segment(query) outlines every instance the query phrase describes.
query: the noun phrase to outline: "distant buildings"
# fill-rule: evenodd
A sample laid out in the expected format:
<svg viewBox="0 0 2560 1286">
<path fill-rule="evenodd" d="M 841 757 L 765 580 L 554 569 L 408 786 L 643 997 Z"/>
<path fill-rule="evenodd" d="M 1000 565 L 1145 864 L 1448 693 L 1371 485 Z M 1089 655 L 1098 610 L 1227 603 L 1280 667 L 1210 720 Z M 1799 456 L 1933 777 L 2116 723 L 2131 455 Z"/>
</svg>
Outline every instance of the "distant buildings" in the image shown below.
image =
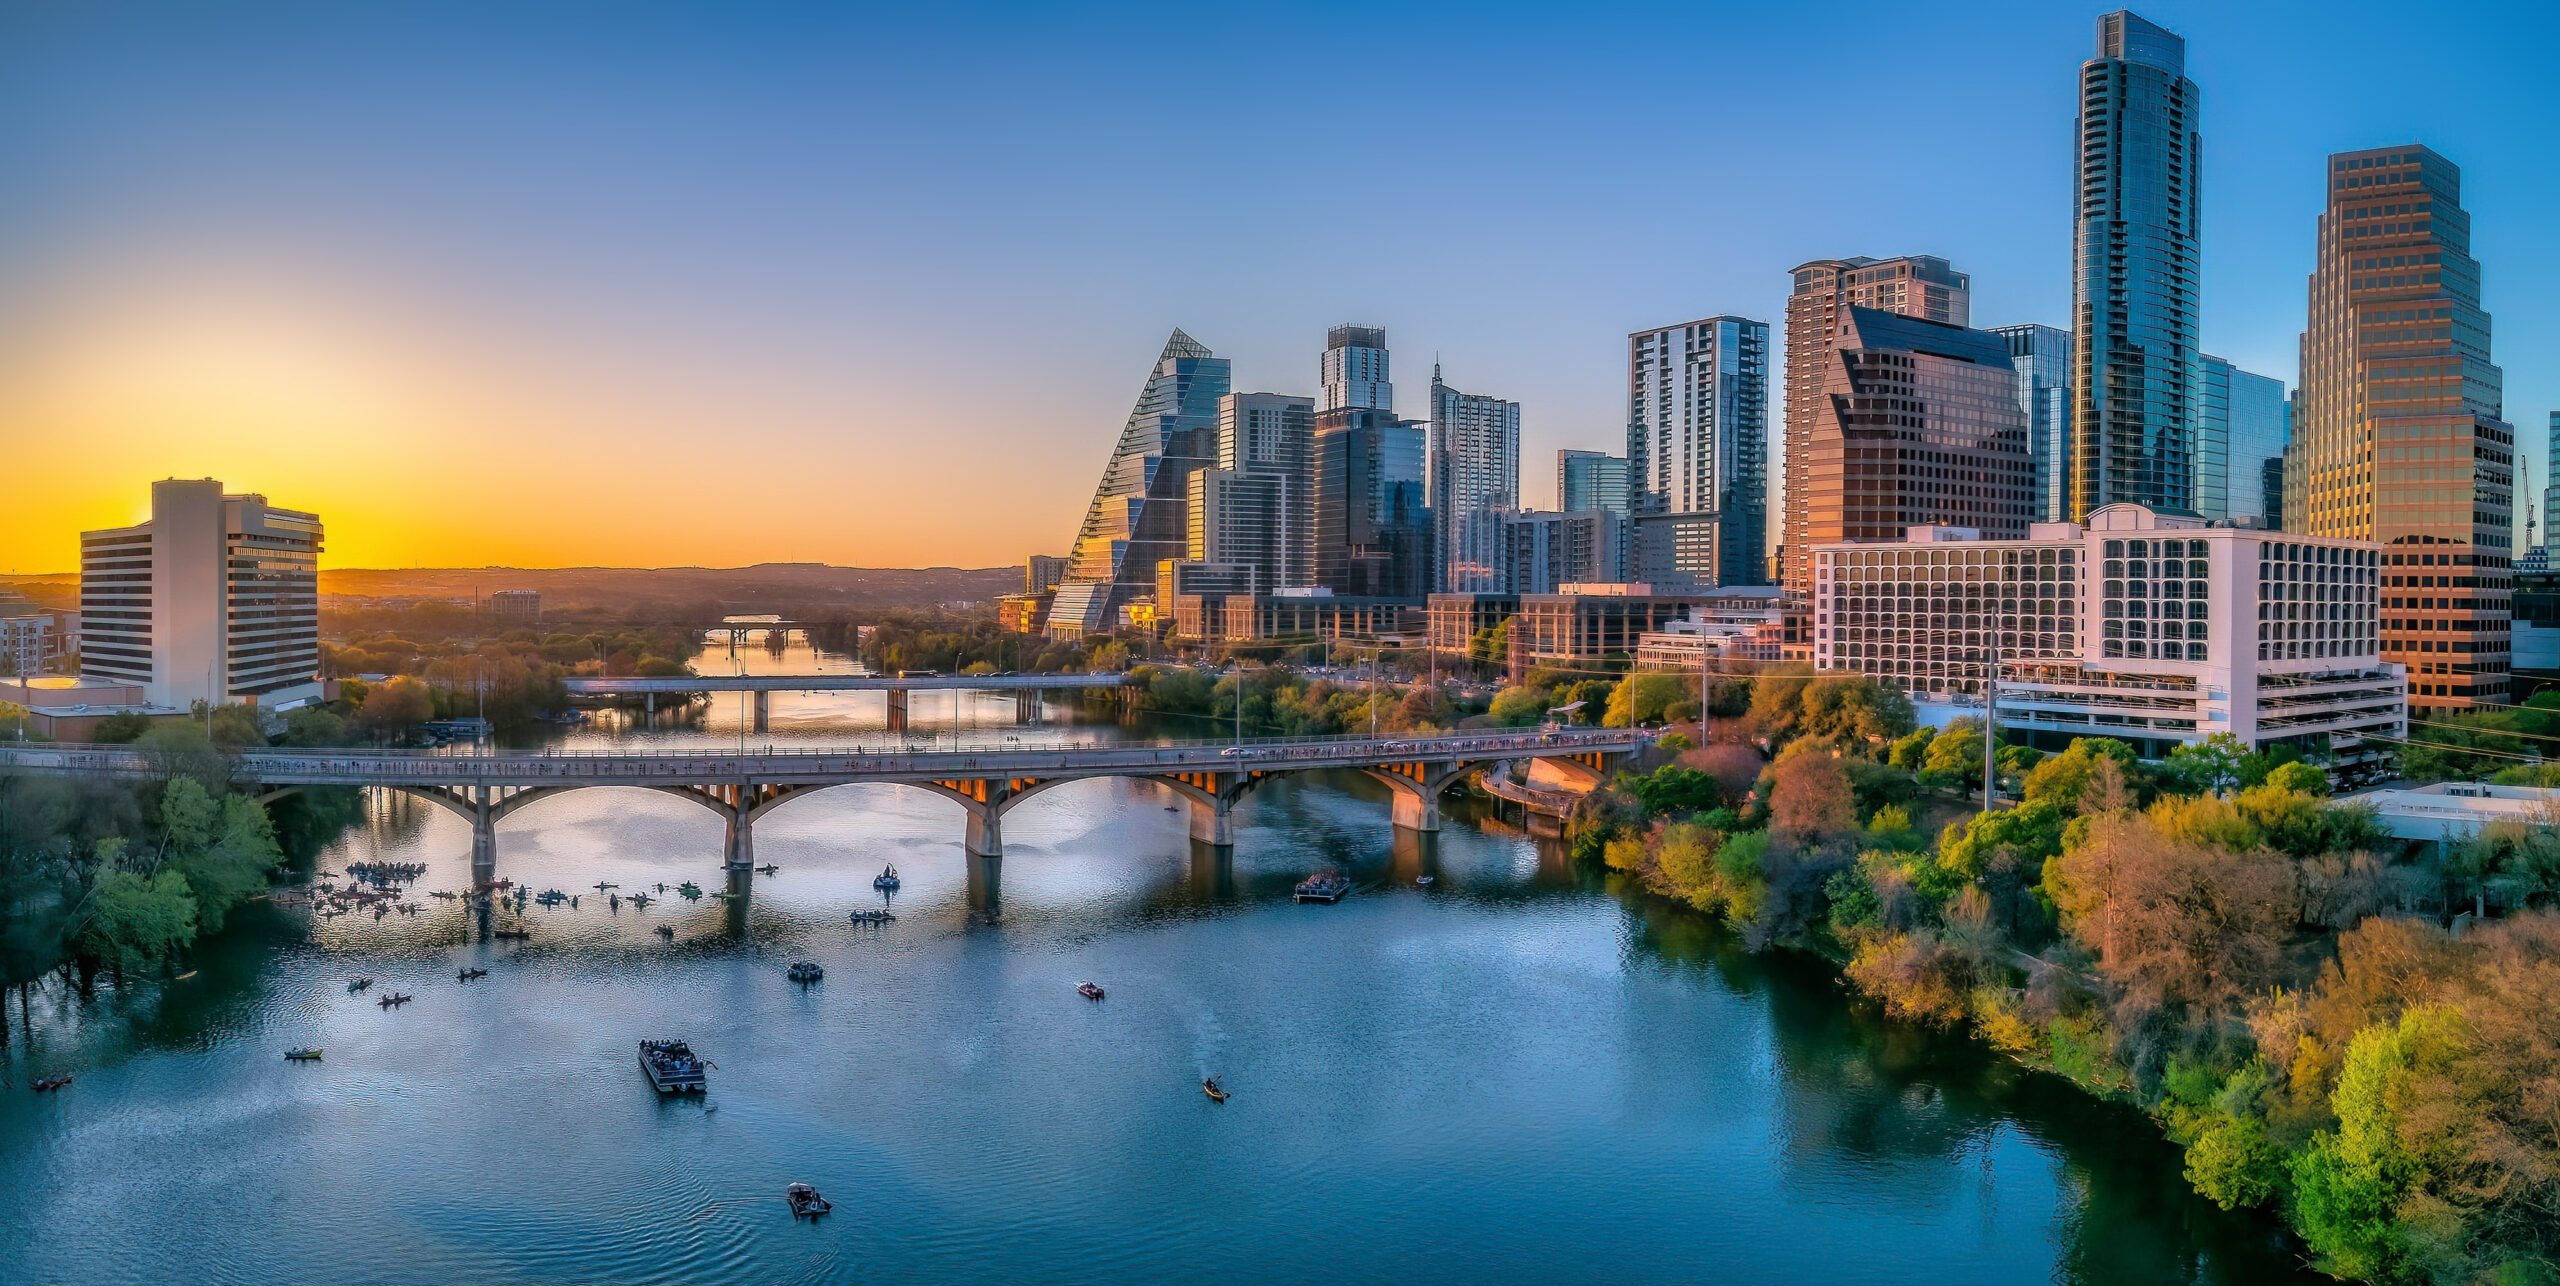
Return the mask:
<svg viewBox="0 0 2560 1286">
<path fill-rule="evenodd" d="M 1465 393 L 1445 385 L 1435 364 L 1430 392 L 1429 455 L 1425 501 L 1434 521 L 1438 563 L 1433 590 L 1484 592 L 1504 589 L 1505 523 L 1509 514 L 1521 508 L 1519 452 L 1520 403 Z"/>
<path fill-rule="evenodd" d="M 1713 524 L 1712 538 L 1683 562 L 1637 566 L 1634 573 L 1666 582 L 1678 577 L 1699 585 L 1754 584 L 1764 581 L 1767 526 L 1769 328 L 1767 323 L 1733 316 L 1717 316 L 1629 335 L 1628 514 L 1640 522 L 1650 515 L 1675 515 Z M 1649 547 L 1669 555 L 1679 543 L 1638 544 L 1639 557 Z"/>
<path fill-rule="evenodd" d="M 0 674 L 13 678 L 37 676 L 57 671 L 78 649 L 77 613 L 46 612 L 24 602 L 0 605 L 0 650 Z"/>
<path fill-rule="evenodd" d="M 2124 501 L 2178 514 L 2196 512 L 2196 440 L 2203 396 L 2203 373 L 2198 343 L 2201 150 L 2199 89 L 2184 74 L 2184 41 L 2163 28 L 2122 9 L 2098 18 L 2096 56 L 2083 64 L 2079 75 L 2078 166 L 2074 228 L 2073 519 Z"/>
<path fill-rule="evenodd" d="M 1596 509 L 1576 512 L 1531 511 L 1507 516 L 1502 524 L 1502 554 L 1494 584 L 1483 589 L 1450 591 L 1460 593 L 1555 593 L 1562 584 L 1613 582 L 1626 562 L 1627 523 L 1618 513 Z"/>
<path fill-rule="evenodd" d="M 2327 165 L 2328 203 L 2320 219 L 2302 357 L 2299 410 L 2284 506 L 2287 528 L 2325 537 L 2378 541 L 2383 547 L 2382 654 L 2409 666 L 2411 701 L 2434 709 L 2506 702 L 2509 695 L 2515 442 L 2502 416 L 2502 371 L 2490 361 L 2490 317 L 2480 306 L 2481 266 L 2472 257 L 2458 167 L 2426 147 L 2402 146 L 2334 154 Z"/>
<path fill-rule="evenodd" d="M 1220 401 L 1217 436 L 1217 467 L 1240 476 L 1277 482 L 1268 516 L 1269 529 L 1248 536 L 1220 535 L 1219 543 L 1268 548 L 1270 562 L 1258 564 L 1262 589 L 1313 585 L 1312 462 L 1314 400 L 1306 396 L 1271 393 L 1232 393 Z"/>
<path fill-rule="evenodd" d="M 2196 459 L 2196 510 L 2209 520 L 2273 529 L 2281 515 L 2281 468 L 2290 429 L 2290 404 L 2283 380 L 2239 370 L 2225 359 L 2208 355 L 2202 358 L 2204 378 Z M 2272 476 L 2279 485 L 2271 496 L 2266 482 Z"/>
<path fill-rule="evenodd" d="M 1899 529 L 1891 519 L 1863 517 L 1878 507 L 1863 503 L 1873 483 L 1897 479 L 1896 485 L 1943 481 L 1916 471 L 1947 467 L 1906 458 L 1917 447 L 1883 445 L 1893 436 L 1872 434 L 1854 457 L 1840 435 L 1845 416 L 1879 421 L 1869 427 L 1882 432 L 1889 428 L 1873 408 L 1833 405 L 1839 390 L 1839 347 L 1848 335 L 1852 309 L 1863 308 L 1965 328 L 1970 320 L 1970 278 L 1934 256 L 1908 256 L 1884 261 L 1862 257 L 1808 262 L 1794 268 L 1786 317 L 1785 468 L 1782 583 L 1800 596 L 1809 583 L 1806 550 L 1819 541 L 1883 537 L 1844 534 L 1854 476 L 1862 528 L 1880 533 Z M 2002 365 L 2008 364 L 2004 339 Z"/>
<path fill-rule="evenodd" d="M 2071 331 L 2033 323 L 1990 328 L 2007 340 L 2017 383 L 2018 400 L 2027 417 L 2029 450 L 2033 463 L 2033 519 L 2047 522 L 2068 520 L 2071 506 Z"/>
<path fill-rule="evenodd" d="M 1074 640 L 1118 627 L 1125 608 L 1153 596 L 1158 564 L 1185 557 L 1188 513 L 1187 484 L 1192 472 L 1217 465 L 1215 440 L 1219 402 L 1229 391 L 1231 364 L 1177 328 L 1160 352 L 1104 471 L 1076 541 L 1069 570 L 1051 602 L 1045 626 L 1053 635 Z"/>
<path fill-rule="evenodd" d="M 1066 556 L 1033 555 L 1027 557 L 1025 564 L 1025 583 L 1023 592 L 1027 594 L 1039 594 L 1054 587 L 1065 579 L 1072 560 Z"/>
<path fill-rule="evenodd" d="M 1558 455 L 1557 509 L 1562 511 L 1605 509 L 1625 516 L 1628 506 L 1628 461 L 1624 458 L 1586 450 L 1559 450 Z"/>
<path fill-rule="evenodd" d="M 270 506 L 262 494 L 226 495 L 218 481 L 169 479 L 153 484 L 152 519 L 133 527 L 85 532 L 82 536 L 82 677 L 137 688 L 147 705 L 183 709 L 199 701 L 217 705 L 240 701 L 286 709 L 320 697 L 317 574 L 324 530 L 317 515 Z"/>
<path fill-rule="evenodd" d="M 539 591 L 527 589 L 495 590 L 486 598 L 486 610 L 490 616 L 503 620 L 533 622 L 541 617 L 541 595 Z"/>
</svg>

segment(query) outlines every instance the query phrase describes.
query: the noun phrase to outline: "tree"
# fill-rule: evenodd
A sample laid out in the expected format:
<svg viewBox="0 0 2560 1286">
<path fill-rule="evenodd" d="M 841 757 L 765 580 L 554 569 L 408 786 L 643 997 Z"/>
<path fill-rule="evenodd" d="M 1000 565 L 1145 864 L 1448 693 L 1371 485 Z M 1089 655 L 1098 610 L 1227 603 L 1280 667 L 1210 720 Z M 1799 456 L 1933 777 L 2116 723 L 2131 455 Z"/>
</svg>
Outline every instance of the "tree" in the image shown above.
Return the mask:
<svg viewBox="0 0 2560 1286">
<path fill-rule="evenodd" d="M 2442 1075 L 2464 1048 L 2465 1038 L 2459 1013 L 2449 1006 L 2431 1005 L 2409 1009 L 2396 1024 L 2376 1024 L 2359 1033 L 2350 1046 L 2332 1103 L 2339 1125 L 2335 1133 L 2322 1132 L 2294 1166 L 2297 1223 L 2307 1243 L 2322 1256 L 2321 1268 L 2335 1275 L 2381 1281 L 2400 1274 L 2413 1247 L 2399 1216 L 2402 1201 L 2427 1177 L 2424 1162 L 2403 1135 L 2420 1080 Z"/>
<path fill-rule="evenodd" d="M 306 705 L 287 712 L 285 719 L 285 745 L 296 747 L 320 747 L 345 745 L 347 737 L 347 724 L 343 718 L 321 705 Z"/>
<path fill-rule="evenodd" d="M 2242 761 L 2250 752 L 2229 732 L 2217 732 L 2198 743 L 2182 744 L 2172 748 L 2168 763 L 2169 776 L 2189 793 L 2221 793 L 2238 781 Z"/>
<path fill-rule="evenodd" d="M 1852 830 L 1857 826 L 1856 811 L 1847 775 L 1837 758 L 1800 741 L 1779 757 L 1775 767 L 1775 785 L 1770 802 L 1772 830 L 1803 838 Z"/>
<path fill-rule="evenodd" d="M 2131 745 L 2111 738 L 2076 738 L 2064 752 L 2044 759 L 2028 772 L 2023 785 L 2023 798 L 2029 802 L 2051 802 L 2067 812 L 2077 812 L 2097 770 L 2098 759 L 2109 759 L 2121 769 L 2136 759 Z"/>
<path fill-rule="evenodd" d="M 1674 763 L 1662 766 L 1649 775 L 1631 774 L 1622 780 L 1625 788 L 1635 796 L 1649 815 L 1705 811 L 1721 806 L 1723 794 L 1715 779 L 1705 772 Z"/>
<path fill-rule="evenodd" d="M 1513 686 L 1502 689 L 1494 698 L 1488 710 L 1488 717 L 1495 723 L 1508 726 L 1522 726 L 1538 722 L 1553 703 L 1553 694 L 1547 689 L 1523 686 Z"/>
<path fill-rule="evenodd" d="M 1982 774 L 1983 726 L 1980 720 L 1964 717 L 1953 720 L 1932 739 L 1921 767 L 1921 779 L 1924 784 L 1941 789 L 1961 789 L 1980 780 Z"/>
<path fill-rule="evenodd" d="M 2264 784 L 2280 789 L 2324 798 L 2332 793 L 2332 785 L 2326 773 L 2311 765 L 2297 760 L 2278 764 L 2265 775 Z"/>
<path fill-rule="evenodd" d="M 129 871 L 109 869 L 96 879 L 89 896 L 81 936 L 84 947 L 95 957 L 124 968 L 163 958 L 193 942 L 195 935 L 195 904 L 183 875 L 174 870 L 163 870 L 147 878 Z M 112 862 L 112 850 L 103 859 Z"/>
<path fill-rule="evenodd" d="M 265 747 L 267 740 L 258 712 L 246 704 L 232 703 L 216 707 L 211 714 L 210 738 L 214 745 L 227 750 L 249 747 Z"/>
<path fill-rule="evenodd" d="M 2100 969 L 2138 1011 L 2171 1006 L 2218 1012 L 2272 979 L 2280 959 L 2280 945 L 2298 916 L 2297 886 L 2289 862 L 2263 849 L 2232 852 L 2173 837 L 2156 815 L 2097 818 L 2080 842 L 2045 864 L 2044 887 L 2074 937 L 2098 953 Z"/>
<path fill-rule="evenodd" d="M 403 732 L 416 728 L 434 717 L 432 692 L 418 679 L 406 675 L 392 677 L 369 691 L 361 709 L 360 718 L 368 727 L 382 731 Z"/>
<path fill-rule="evenodd" d="M 1610 695 L 1604 720 L 1605 726 L 1619 728 L 1635 727 L 1662 720 L 1673 704 L 1694 698 L 1694 681 L 1686 676 L 1656 672 L 1632 674 L 1621 680 Z"/>
<path fill-rule="evenodd" d="M 100 744 L 128 744 L 139 738 L 152 727 L 152 720 L 147 716 L 136 713 L 117 713 L 101 719 L 91 733 L 90 740 Z"/>
</svg>

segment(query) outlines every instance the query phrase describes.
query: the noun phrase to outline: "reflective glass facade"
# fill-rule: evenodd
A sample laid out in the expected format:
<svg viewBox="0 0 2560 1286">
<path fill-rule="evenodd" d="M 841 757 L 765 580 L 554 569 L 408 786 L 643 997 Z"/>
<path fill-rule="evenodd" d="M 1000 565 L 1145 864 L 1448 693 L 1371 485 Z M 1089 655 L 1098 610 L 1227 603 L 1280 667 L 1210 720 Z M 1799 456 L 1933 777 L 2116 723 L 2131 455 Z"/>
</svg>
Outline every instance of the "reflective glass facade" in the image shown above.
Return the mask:
<svg viewBox="0 0 2560 1286">
<path fill-rule="evenodd" d="M 2204 356 L 2204 394 L 2198 434 L 2197 512 L 2214 521 L 2244 522 L 2264 528 L 2274 527 L 2281 512 L 2281 463 L 2290 430 L 2290 403 L 2282 380 L 2238 370 L 2223 358 Z M 2270 475 L 2280 480 L 2276 493 L 2271 495 L 2266 484 Z"/>
<path fill-rule="evenodd" d="M 1217 465 L 1218 407 L 1230 389 L 1230 364 L 1177 328 L 1162 349 L 1107 465 L 1075 544 L 1066 584 L 1102 587 L 1061 593 L 1054 602 L 1048 628 L 1065 638 L 1105 631 L 1118 625 L 1119 608 L 1153 595 L 1158 564 L 1185 558 L 1188 520 L 1186 488 L 1191 473 Z"/>
<path fill-rule="evenodd" d="M 2098 54 L 2081 68 L 2074 294 L 2073 415 L 2075 518 L 2121 501 L 2172 513 L 2195 512 L 2196 450 L 2203 377 L 2197 337 L 2201 145 L 2198 89 L 2183 73 L 2184 40 L 2125 10 L 2098 19 Z"/>
<path fill-rule="evenodd" d="M 2070 510 L 2071 333 L 2066 330 L 2034 323 L 1990 328 L 2008 341 L 2013 366 L 2017 374 L 2019 401 L 2028 418 L 2028 442 L 2033 461 L 2034 515 L 2037 521 L 2066 521 Z"/>
<path fill-rule="evenodd" d="M 1505 589 L 1505 519 L 1520 508 L 1519 463 L 1520 404 L 1516 402 L 1460 392 L 1443 384 L 1436 366 L 1430 391 L 1429 468 L 1426 502 L 1433 515 L 1440 561 L 1433 592 L 1495 592 Z"/>
<path fill-rule="evenodd" d="M 1558 509 L 1567 512 L 1603 509 L 1625 516 L 1628 511 L 1628 461 L 1624 458 L 1593 451 L 1563 450 L 1558 453 Z"/>
</svg>

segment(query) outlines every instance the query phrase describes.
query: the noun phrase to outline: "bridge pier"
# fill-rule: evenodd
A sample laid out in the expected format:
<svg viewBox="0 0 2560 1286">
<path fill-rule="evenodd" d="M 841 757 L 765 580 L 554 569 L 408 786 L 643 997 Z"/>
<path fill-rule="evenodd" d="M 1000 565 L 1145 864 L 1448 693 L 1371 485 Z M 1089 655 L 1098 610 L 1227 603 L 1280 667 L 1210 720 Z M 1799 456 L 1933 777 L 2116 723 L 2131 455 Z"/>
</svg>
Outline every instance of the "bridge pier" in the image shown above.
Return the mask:
<svg viewBox="0 0 2560 1286">
<path fill-rule="evenodd" d="M 887 701 L 887 730 L 894 732 L 905 732 L 909 725 L 909 693 L 903 689 L 892 689 L 885 693 Z"/>
<path fill-rule="evenodd" d="M 1016 724 L 1037 725 L 1042 721 L 1042 695 L 1038 689 L 1020 689 L 1015 694 L 1015 720 Z"/>
<path fill-rule="evenodd" d="M 480 785 L 472 788 L 471 814 L 472 834 L 471 866 L 475 887 L 486 885 L 495 880 L 495 818 L 490 786 Z"/>
<path fill-rule="evenodd" d="M 759 689 L 753 695 L 753 716 L 752 723 L 753 731 L 761 733 L 769 730 L 769 703 L 770 693 Z"/>
<path fill-rule="evenodd" d="M 1224 791 L 1206 798 L 1190 797 L 1189 823 L 1190 837 L 1196 843 L 1231 850 L 1235 842 L 1232 823 L 1233 797 Z"/>
<path fill-rule="evenodd" d="M 644 694 L 645 727 L 654 728 L 654 723 L 656 706 L 655 691 Z"/>
<path fill-rule="evenodd" d="M 1392 789 L 1392 823 L 1397 829 L 1425 833 L 1437 833 L 1442 827 L 1437 793 L 1422 786 Z"/>
<path fill-rule="evenodd" d="M 964 852 L 973 858 L 1000 859 L 1003 854 L 999 806 L 991 803 L 971 807 L 967 818 L 963 842 Z"/>
<path fill-rule="evenodd" d="M 970 910 L 992 920 L 1000 908 L 1000 885 L 1002 860 L 1000 856 L 970 853 L 963 856 L 966 866 L 966 900 Z"/>
<path fill-rule="evenodd" d="M 744 801 L 725 808 L 724 831 L 724 866 L 732 873 L 750 869 L 755 865 L 752 835 L 752 817 Z"/>
</svg>

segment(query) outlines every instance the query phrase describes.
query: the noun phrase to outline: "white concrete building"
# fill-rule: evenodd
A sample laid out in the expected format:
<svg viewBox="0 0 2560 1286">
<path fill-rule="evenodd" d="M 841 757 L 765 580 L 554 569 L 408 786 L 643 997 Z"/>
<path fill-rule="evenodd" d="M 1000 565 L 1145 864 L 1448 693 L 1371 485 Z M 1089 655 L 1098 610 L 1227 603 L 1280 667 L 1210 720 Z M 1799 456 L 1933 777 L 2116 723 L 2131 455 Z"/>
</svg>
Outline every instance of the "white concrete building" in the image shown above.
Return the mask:
<svg viewBox="0 0 2560 1286">
<path fill-rule="evenodd" d="M 2381 547 L 2371 542 L 2222 527 L 2119 503 L 2098 509 L 2086 528 L 2071 523 L 2036 523 L 2025 540 L 1985 541 L 1963 528 L 1913 528 L 1904 542 L 1819 545 L 1813 552 L 1813 657 L 1817 670 L 1851 670 L 1890 680 L 1919 697 L 1980 699 L 1996 651 L 2000 726 L 2055 750 L 2079 736 L 2120 737 L 2149 757 L 2226 731 L 2253 748 L 2281 743 L 2328 755 L 2334 772 L 2349 782 L 2385 771 L 2406 728 L 2407 671 L 2380 658 L 2377 586 Z"/>
<path fill-rule="evenodd" d="M 153 484 L 153 517 L 139 526 L 82 533 L 82 676 L 139 686 L 148 705 L 184 709 L 199 701 L 288 708 L 320 697 L 316 566 L 324 531 L 316 515 L 269 506 L 262 495 L 225 495 L 218 480 L 167 480 Z"/>
</svg>

